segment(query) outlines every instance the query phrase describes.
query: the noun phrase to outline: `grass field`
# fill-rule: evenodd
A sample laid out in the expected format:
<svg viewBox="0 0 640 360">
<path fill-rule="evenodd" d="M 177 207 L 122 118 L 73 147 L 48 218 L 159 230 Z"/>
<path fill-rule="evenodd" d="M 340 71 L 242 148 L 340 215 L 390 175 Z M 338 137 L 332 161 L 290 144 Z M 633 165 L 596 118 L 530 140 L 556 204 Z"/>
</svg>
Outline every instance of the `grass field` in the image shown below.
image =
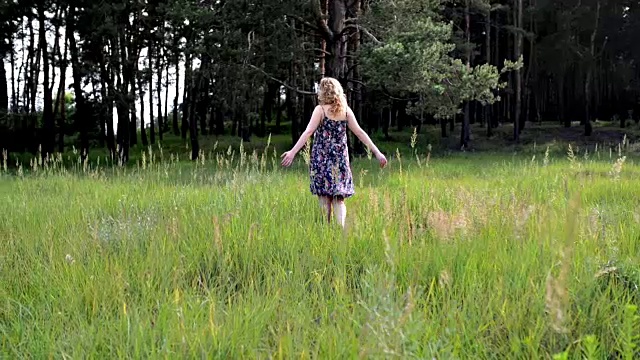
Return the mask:
<svg viewBox="0 0 640 360">
<path fill-rule="evenodd" d="M 317 202 L 310 194 L 303 155 L 292 169 L 281 169 L 272 148 L 262 155 L 232 151 L 205 155 L 196 163 L 186 163 L 157 150 L 140 157 L 137 166 L 121 169 L 78 164 L 63 170 L 58 159 L 0 173 L 0 358 L 435 358 L 442 359 L 635 358 L 640 344 L 639 296 L 640 232 L 640 168 L 637 157 L 622 151 L 570 152 L 568 156 L 545 156 L 545 148 L 539 147 L 525 156 L 468 154 L 433 157 L 408 152 L 393 157 L 386 169 L 380 170 L 372 159 L 360 159 L 352 162 L 357 194 L 347 202 L 348 231 L 322 223 Z"/>
</svg>

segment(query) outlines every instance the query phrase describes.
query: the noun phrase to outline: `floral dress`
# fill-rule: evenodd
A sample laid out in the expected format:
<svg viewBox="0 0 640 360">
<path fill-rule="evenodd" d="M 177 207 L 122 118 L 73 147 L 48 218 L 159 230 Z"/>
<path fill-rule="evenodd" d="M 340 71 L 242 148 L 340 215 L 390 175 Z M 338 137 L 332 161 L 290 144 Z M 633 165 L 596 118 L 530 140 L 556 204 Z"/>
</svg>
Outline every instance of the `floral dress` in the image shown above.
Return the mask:
<svg viewBox="0 0 640 360">
<path fill-rule="evenodd" d="M 349 156 L 347 142 L 347 121 L 343 121 L 331 120 L 325 115 L 314 133 L 310 162 L 310 190 L 313 195 L 346 198 L 351 196 L 355 193 L 349 160 Z"/>
</svg>

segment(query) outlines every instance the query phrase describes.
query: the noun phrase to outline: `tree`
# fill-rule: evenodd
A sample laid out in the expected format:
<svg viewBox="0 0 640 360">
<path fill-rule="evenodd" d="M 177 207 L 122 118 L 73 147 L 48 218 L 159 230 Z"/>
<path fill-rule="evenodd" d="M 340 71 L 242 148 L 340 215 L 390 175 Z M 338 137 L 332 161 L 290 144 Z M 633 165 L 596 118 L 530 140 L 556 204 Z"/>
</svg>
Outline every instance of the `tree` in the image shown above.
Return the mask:
<svg viewBox="0 0 640 360">
<path fill-rule="evenodd" d="M 519 68 L 522 64 L 505 61 L 505 66 L 499 71 L 495 66 L 488 64 L 471 66 L 469 54 L 466 61 L 450 56 L 456 45 L 452 43 L 452 24 L 444 22 L 438 14 L 435 4 L 430 8 L 419 1 L 403 0 L 379 2 L 368 20 L 370 24 L 376 24 L 379 34 L 379 41 L 370 43 L 363 54 L 363 64 L 368 82 L 387 92 L 399 93 L 412 100 L 419 111 L 424 110 L 438 118 L 451 118 L 460 112 L 460 105 L 466 102 L 475 100 L 485 104 L 490 104 L 498 100 L 493 91 L 504 86 L 499 80 L 500 73 Z M 394 21 L 403 17 L 406 21 Z M 463 144 L 468 139 L 463 135 Z"/>
</svg>

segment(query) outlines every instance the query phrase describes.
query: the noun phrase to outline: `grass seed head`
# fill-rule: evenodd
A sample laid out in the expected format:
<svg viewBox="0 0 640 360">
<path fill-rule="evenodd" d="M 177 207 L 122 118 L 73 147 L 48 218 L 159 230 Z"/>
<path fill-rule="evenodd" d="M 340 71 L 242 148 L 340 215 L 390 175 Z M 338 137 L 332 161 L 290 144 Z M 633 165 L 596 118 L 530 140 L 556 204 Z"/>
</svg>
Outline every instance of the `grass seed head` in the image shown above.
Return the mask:
<svg viewBox="0 0 640 360">
<path fill-rule="evenodd" d="M 440 272 L 438 279 L 438 285 L 442 288 L 447 288 L 451 286 L 452 282 L 452 277 L 450 273 L 445 269 Z"/>
<path fill-rule="evenodd" d="M 411 148 L 415 150 L 415 148 L 417 140 L 417 129 L 418 128 L 414 127 L 411 137 L 411 141 L 410 144 Z"/>
<path fill-rule="evenodd" d="M 66 254 L 65 259 L 65 260 L 68 264 L 72 264 L 76 261 L 75 260 L 70 254 Z"/>
<path fill-rule="evenodd" d="M 546 281 L 545 308 L 549 315 L 551 328 L 558 333 L 565 334 L 569 331 L 566 326 L 566 319 L 567 321 L 566 310 L 568 307 L 568 291 L 564 282 L 560 279 L 555 278 L 552 274 L 549 274 Z"/>
<path fill-rule="evenodd" d="M 618 158 L 613 165 L 611 170 L 610 170 L 609 174 L 614 180 L 618 180 L 620 179 L 620 175 L 622 171 L 623 166 L 626 160 L 626 156 L 621 156 L 623 157 Z"/>
<path fill-rule="evenodd" d="M 311 152 L 311 147 L 312 145 L 311 140 L 312 139 L 308 138 L 302 151 L 302 156 L 304 161 L 306 165 L 309 165 L 310 164 Z"/>
<path fill-rule="evenodd" d="M 427 216 L 427 222 L 430 228 L 439 239 L 447 241 L 451 240 L 458 234 L 467 234 L 471 226 L 471 222 L 466 213 L 467 212 L 462 211 L 458 213 L 454 213 L 446 211 L 440 209 L 429 212 Z"/>
<path fill-rule="evenodd" d="M 214 236 L 213 241 L 214 239 L 214 244 L 219 251 L 222 251 L 223 247 L 223 244 L 220 231 L 220 227 L 219 220 L 217 216 L 214 216 L 212 220 L 213 221 L 214 231 Z"/>
</svg>

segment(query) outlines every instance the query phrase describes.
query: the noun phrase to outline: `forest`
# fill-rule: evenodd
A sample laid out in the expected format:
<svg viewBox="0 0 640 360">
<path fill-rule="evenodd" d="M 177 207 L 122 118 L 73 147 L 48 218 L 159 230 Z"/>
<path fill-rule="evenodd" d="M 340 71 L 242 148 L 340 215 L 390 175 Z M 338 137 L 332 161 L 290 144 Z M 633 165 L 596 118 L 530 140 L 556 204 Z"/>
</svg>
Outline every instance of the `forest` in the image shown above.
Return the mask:
<svg viewBox="0 0 640 360">
<path fill-rule="evenodd" d="M 0 3 L 0 147 L 9 153 L 40 152 L 45 156 L 74 147 L 85 157 L 93 148 L 107 148 L 111 158 L 127 163 L 131 148 L 153 144 L 167 136 L 181 136 L 189 145 L 194 160 L 199 154 L 199 139 L 210 136 L 237 136 L 245 141 L 274 134 L 290 134 L 293 143 L 302 132 L 317 101 L 314 86 L 323 75 L 337 78 L 345 86 L 350 105 L 365 129 L 388 138 L 390 130 L 437 128 L 441 136 L 455 138 L 460 148 L 470 147 L 470 126 L 481 126 L 489 139 L 497 127 L 512 126 L 510 141 L 516 143 L 530 124 L 552 123 L 560 127 L 580 126 L 584 136 L 592 136 L 594 121 L 618 121 L 621 128 L 640 120 L 640 45 L 640 2 L 636 0 L 455 0 L 232 0 L 118 0 L 109 2 L 84 0 L 13 0 Z"/>
</svg>

